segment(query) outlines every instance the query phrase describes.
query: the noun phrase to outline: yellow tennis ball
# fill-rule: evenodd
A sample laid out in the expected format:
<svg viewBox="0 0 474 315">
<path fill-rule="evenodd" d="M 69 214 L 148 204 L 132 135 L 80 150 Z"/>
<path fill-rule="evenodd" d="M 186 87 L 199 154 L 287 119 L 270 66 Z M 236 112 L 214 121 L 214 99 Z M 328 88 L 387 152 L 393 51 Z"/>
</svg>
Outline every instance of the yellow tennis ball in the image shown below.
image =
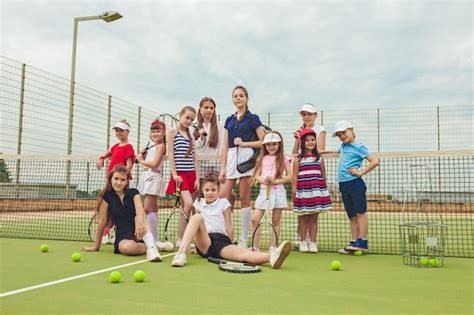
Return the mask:
<svg viewBox="0 0 474 315">
<path fill-rule="evenodd" d="M 436 266 L 436 259 L 434 258 L 430 258 L 428 261 L 429 265 L 434 266 Z"/>
<path fill-rule="evenodd" d="M 42 244 L 40 247 L 41 252 L 48 252 L 49 248 L 47 244 Z"/>
<path fill-rule="evenodd" d="M 424 257 L 421 257 L 419 261 L 419 264 L 423 266 L 427 266 L 428 264 L 428 258 Z"/>
<path fill-rule="evenodd" d="M 133 275 L 135 281 L 138 282 L 143 282 L 145 278 L 145 272 L 142 270 L 138 270 L 134 273 L 134 277 Z"/>
<path fill-rule="evenodd" d="M 121 273 L 118 271 L 114 271 L 109 274 L 109 281 L 112 283 L 119 283 L 121 281 L 122 277 Z"/>
<path fill-rule="evenodd" d="M 340 262 L 336 260 L 332 262 L 331 265 L 332 270 L 336 271 L 340 270 L 341 266 L 342 266 Z"/>
<path fill-rule="evenodd" d="M 76 252 L 72 254 L 71 258 L 73 262 L 79 262 L 81 258 L 81 254 L 78 252 Z"/>
<path fill-rule="evenodd" d="M 363 252 L 361 250 L 358 250 L 354 251 L 354 256 L 362 256 Z"/>
</svg>

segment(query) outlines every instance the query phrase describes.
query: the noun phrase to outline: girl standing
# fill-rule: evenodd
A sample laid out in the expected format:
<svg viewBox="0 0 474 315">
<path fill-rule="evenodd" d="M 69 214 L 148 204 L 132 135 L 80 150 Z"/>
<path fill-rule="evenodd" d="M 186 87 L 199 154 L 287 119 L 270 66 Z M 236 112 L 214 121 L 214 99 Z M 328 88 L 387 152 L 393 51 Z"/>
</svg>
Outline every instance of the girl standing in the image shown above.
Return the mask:
<svg viewBox="0 0 474 315">
<path fill-rule="evenodd" d="M 313 129 L 306 128 L 301 130 L 299 134 L 301 146 L 299 156 L 294 160 L 293 167 L 292 194 L 294 201 L 294 212 L 299 216 L 299 252 L 318 252 L 316 241 L 318 225 L 318 216 L 320 212 L 328 211 L 332 207 L 330 198 L 326 183 L 324 162 L 320 156 L 316 144 L 316 134 Z M 307 242 L 307 236 L 309 233 L 309 242 Z"/>
<path fill-rule="evenodd" d="M 248 92 L 246 88 L 242 86 L 238 86 L 233 89 L 232 98 L 234 104 L 237 110 L 236 113 L 227 118 L 224 127 L 224 134 L 222 148 L 221 169 L 219 178 L 223 184 L 220 193 L 220 197 L 231 200 L 233 188 L 238 178 L 241 206 L 241 234 L 239 240 L 239 245 L 246 248 L 251 219 L 250 197 L 251 185 L 251 177 L 253 173 L 253 168 L 243 173 L 238 172 L 237 164 L 248 161 L 253 154 L 254 150 L 261 147 L 261 141 L 265 134 L 259 117 L 248 110 Z M 251 140 L 256 138 L 259 140 Z"/>
<path fill-rule="evenodd" d="M 224 128 L 221 123 L 217 122 L 216 105 L 213 99 L 209 97 L 203 97 L 200 102 L 197 117 L 198 124 L 194 132 L 196 157 L 203 156 L 221 156 L 224 132 Z M 199 174 L 200 184 L 202 185 L 205 177 L 211 172 L 218 172 L 220 169 L 220 160 L 199 160 Z"/>
<path fill-rule="evenodd" d="M 163 170 L 162 166 L 166 156 L 165 139 L 166 127 L 165 123 L 156 118 L 151 124 L 150 131 L 150 138 L 154 144 L 146 151 L 142 151 L 136 158 L 137 162 L 144 166 L 144 170 L 140 179 L 138 186 L 138 191 L 144 196 L 144 209 L 147 216 L 151 232 L 153 235 L 156 246 L 160 249 L 169 250 L 173 250 L 173 245 L 169 246 L 169 242 L 160 242 L 158 239 L 158 230 L 159 222 L 157 197 L 164 197 L 164 184 L 162 174 Z"/>
<path fill-rule="evenodd" d="M 176 128 L 170 128 L 166 134 L 166 143 L 171 173 L 171 177 L 165 194 L 172 194 L 176 193 L 176 187 L 180 188 L 181 203 L 186 216 L 189 219 L 193 202 L 193 193 L 199 189 L 198 167 L 194 149 L 194 142 L 189 128 L 191 127 L 196 115 L 195 109 L 190 106 L 184 106 L 180 112 L 179 121 Z M 186 222 L 181 216 L 179 227 L 179 238 L 175 247 L 179 247 L 181 238 L 185 228 Z"/>
<path fill-rule="evenodd" d="M 98 215 L 98 224 L 96 232 L 96 241 L 94 247 L 85 247 L 81 249 L 84 251 L 99 251 L 103 233 L 108 221 L 112 221 L 116 227 L 116 236 L 114 244 L 114 253 L 130 256 L 146 254 L 148 260 L 154 262 L 161 261 L 161 257 L 153 241 L 153 236 L 150 232 L 144 216 L 144 212 L 139 193 L 136 189 L 129 189 L 128 184 L 128 169 L 122 165 L 118 165 L 107 175 L 107 182 L 106 186 L 99 196 Z"/>
<path fill-rule="evenodd" d="M 272 222 L 278 238 L 280 233 L 280 222 L 282 210 L 288 206 L 284 184 L 292 180 L 291 169 L 289 163 L 289 159 L 284 155 L 283 150 L 284 147 L 282 137 L 279 132 L 274 131 L 265 135 L 259 157 L 258 157 L 254 174 L 254 178 L 261 184 L 261 190 L 255 202 L 255 210 L 252 218 L 253 234 L 265 213 L 266 210 L 272 210 Z M 259 251 L 259 233 L 255 235 L 255 246 L 254 251 Z M 276 246 L 276 241 L 272 232 L 271 248 Z M 267 187 L 270 187 L 270 194 L 267 201 Z"/>
<path fill-rule="evenodd" d="M 172 266 L 181 267 L 186 264 L 186 251 L 192 240 L 195 240 L 196 248 L 199 255 L 204 258 L 210 257 L 227 259 L 234 261 L 251 263 L 256 264 L 263 264 L 269 262 L 272 268 L 276 269 L 280 268 L 284 261 L 291 251 L 291 245 L 289 241 L 284 241 L 278 248 L 274 248 L 267 252 L 254 252 L 249 249 L 234 245 L 232 241 L 233 237 L 233 229 L 231 221 L 231 206 L 228 200 L 223 198 L 218 198 L 219 190 L 219 182 L 217 174 L 209 173 L 205 179 L 202 191 L 203 191 L 204 198 L 195 201 L 194 206 L 197 210 L 198 214 L 192 216 L 184 234 L 182 243 L 178 252 L 174 257 L 172 261 Z"/>
</svg>

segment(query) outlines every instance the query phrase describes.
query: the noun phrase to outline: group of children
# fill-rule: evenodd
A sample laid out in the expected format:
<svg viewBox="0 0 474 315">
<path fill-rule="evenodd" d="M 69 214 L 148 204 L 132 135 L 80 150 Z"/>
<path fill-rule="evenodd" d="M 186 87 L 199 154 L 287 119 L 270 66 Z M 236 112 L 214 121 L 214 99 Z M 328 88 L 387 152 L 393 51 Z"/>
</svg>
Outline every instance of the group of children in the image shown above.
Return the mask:
<svg viewBox="0 0 474 315">
<path fill-rule="evenodd" d="M 93 247 L 85 247 L 85 251 L 96 251 L 100 248 L 102 237 L 112 225 L 116 225 L 115 252 L 130 255 L 146 254 L 149 261 L 161 261 L 159 250 L 179 249 L 172 261 L 172 266 L 184 266 L 186 262 L 186 252 L 193 240 L 197 253 L 203 257 L 212 257 L 257 264 L 270 263 L 273 268 L 279 268 L 292 249 L 290 241 L 282 241 L 279 247 L 273 239 L 268 253 L 260 252 L 258 247 L 247 248 L 247 237 L 251 227 L 255 230 L 267 210 L 272 210 L 272 222 L 278 235 L 282 211 L 288 204 L 284 184 L 291 182 L 294 213 L 298 215 L 298 247 L 300 252 L 318 252 L 316 244 L 318 224 L 318 214 L 331 210 L 331 200 L 327 186 L 323 156 L 332 153 L 339 153 L 338 179 L 343 202 L 350 221 L 351 237 L 349 244 L 339 251 L 368 250 L 368 231 L 367 206 L 365 194 L 366 186 L 361 178 L 378 165 L 378 159 L 370 155 L 366 146 L 356 140 L 353 125 L 346 121 L 336 122 L 333 137 L 338 137 L 342 143 L 338 152 L 325 151 L 326 130 L 321 126 L 316 125 L 317 109 L 311 104 L 305 104 L 299 109 L 304 124 L 293 133 L 295 138 L 291 158 L 285 155 L 282 135 L 278 131 L 265 132 L 258 116 L 248 110 L 248 92 L 243 86 L 237 86 L 232 92 L 232 100 L 236 108 L 236 113 L 228 117 L 224 126 L 217 122 L 216 105 L 212 98 L 206 97 L 201 100 L 198 111 L 187 105 L 181 110 L 176 128 L 166 129 L 165 123 L 157 119 L 152 122 L 150 130 L 152 145 L 135 156 L 132 145 L 128 143 L 129 123 L 123 120 L 114 126 L 118 143 L 100 157 L 97 164 L 98 168 L 103 168 L 105 158 L 110 157 L 106 187 L 99 197 L 99 218 L 96 241 Z M 180 241 L 176 244 L 158 241 L 158 199 L 165 195 L 162 164 L 166 157 L 169 161 L 171 175 L 165 194 L 174 194 L 179 189 L 184 212 L 190 221 L 180 223 Z M 241 205 L 241 233 L 238 244 L 234 243 L 232 215 L 234 199 L 233 187 L 238 180 Z M 135 160 L 145 167 L 138 184 L 138 190 L 134 188 L 130 170 Z M 261 183 L 261 190 L 255 201 L 253 216 L 250 206 L 250 189 L 254 181 Z M 199 161 L 197 157 L 202 155 L 221 156 L 220 164 L 206 159 Z M 250 162 L 256 149 L 261 149 L 258 158 L 250 168 L 241 166 Z M 368 161 L 367 167 L 361 169 L 363 159 Z M 198 127 L 192 126 L 197 115 Z M 144 207 L 141 202 L 140 195 L 144 195 Z M 197 214 L 191 216 L 193 208 Z"/>
</svg>

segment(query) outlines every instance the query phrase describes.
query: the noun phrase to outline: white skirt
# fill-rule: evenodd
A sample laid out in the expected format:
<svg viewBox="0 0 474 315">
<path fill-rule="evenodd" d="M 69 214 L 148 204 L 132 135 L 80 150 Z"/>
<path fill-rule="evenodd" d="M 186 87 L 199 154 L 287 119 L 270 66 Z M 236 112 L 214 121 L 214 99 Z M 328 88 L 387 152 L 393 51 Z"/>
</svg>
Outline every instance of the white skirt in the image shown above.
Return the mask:
<svg viewBox="0 0 474 315">
<path fill-rule="evenodd" d="M 262 210 L 269 210 L 287 208 L 288 204 L 286 195 L 286 191 L 284 187 L 280 187 L 276 188 L 270 188 L 270 195 L 268 200 L 268 204 L 267 206 L 266 192 L 266 188 L 262 188 L 258 196 L 255 201 L 255 208 Z"/>
<path fill-rule="evenodd" d="M 164 184 L 163 178 L 160 173 L 147 170 L 145 170 L 142 175 L 139 181 L 138 188 L 137 188 L 141 195 L 154 195 L 162 197 L 165 195 Z"/>
<path fill-rule="evenodd" d="M 237 146 L 229 149 L 227 154 L 226 175 L 226 179 L 235 179 L 239 178 L 253 175 L 254 169 L 252 169 L 243 174 L 239 173 L 237 169 L 237 164 L 247 161 L 252 156 L 254 152 L 252 148 L 243 147 L 239 147 L 237 155 Z"/>
</svg>

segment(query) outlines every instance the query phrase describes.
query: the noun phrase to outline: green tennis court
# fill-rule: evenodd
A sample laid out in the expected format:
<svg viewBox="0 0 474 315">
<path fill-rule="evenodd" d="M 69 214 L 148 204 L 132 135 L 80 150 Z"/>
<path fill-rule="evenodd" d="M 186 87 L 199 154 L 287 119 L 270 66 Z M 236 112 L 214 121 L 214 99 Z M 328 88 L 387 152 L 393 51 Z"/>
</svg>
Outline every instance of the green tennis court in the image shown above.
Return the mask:
<svg viewBox="0 0 474 315">
<path fill-rule="evenodd" d="M 188 255 L 188 264 L 183 268 L 170 267 L 171 256 L 165 257 L 162 263 L 145 262 L 122 268 L 115 268 L 122 273 L 122 283 L 112 284 L 108 282 L 109 271 L 0 298 L 2 314 L 63 314 L 67 313 L 110 314 L 132 313 L 151 314 L 180 314 L 185 313 L 208 314 L 316 314 L 404 314 L 472 314 L 473 274 L 472 259 L 447 258 L 445 268 L 417 268 L 404 266 L 400 256 L 388 255 L 365 255 L 361 257 L 341 255 L 333 253 L 303 254 L 293 251 L 280 271 L 265 267 L 262 273 L 242 275 L 220 272 L 216 266 L 197 256 Z M 88 243 L 79 242 L 1 239 L 1 294 L 7 292 L 134 262 L 141 262 L 145 257 L 127 257 L 113 254 L 111 245 L 104 245 L 100 253 L 82 253 L 82 260 L 77 263 L 71 262 L 70 255 Z M 139 269 L 146 271 L 146 280 L 142 283 L 133 282 L 133 273 Z M 337 272 L 330 269 L 330 263 L 336 259 L 342 262 L 342 270 Z M 49 244 L 49 253 L 40 253 L 39 246 L 43 243 Z"/>
</svg>

